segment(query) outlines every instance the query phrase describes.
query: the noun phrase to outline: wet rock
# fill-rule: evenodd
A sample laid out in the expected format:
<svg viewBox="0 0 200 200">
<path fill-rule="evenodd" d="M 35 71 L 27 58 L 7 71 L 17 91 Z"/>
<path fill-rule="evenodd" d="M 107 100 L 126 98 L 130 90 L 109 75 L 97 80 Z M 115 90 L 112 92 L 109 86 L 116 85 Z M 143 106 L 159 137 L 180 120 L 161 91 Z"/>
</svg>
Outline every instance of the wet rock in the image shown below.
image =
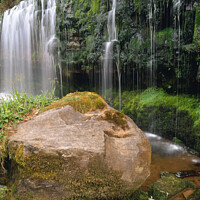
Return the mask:
<svg viewBox="0 0 200 200">
<path fill-rule="evenodd" d="M 186 188 L 192 188 L 194 187 L 193 184 L 188 181 L 178 178 L 173 174 L 167 174 L 163 176 L 156 182 L 151 186 L 148 192 L 148 194 L 154 198 L 154 199 L 165 200 L 169 199 L 170 198 L 180 192 Z"/>
<path fill-rule="evenodd" d="M 183 178 L 192 176 L 196 176 L 198 174 L 193 170 L 190 170 L 186 171 L 181 171 L 176 173 L 175 176 L 179 178 Z"/>
<path fill-rule="evenodd" d="M 10 175 L 16 186 L 21 199 L 25 197 L 27 198 L 28 192 L 32 194 L 32 199 L 47 199 L 52 195 L 54 199 L 64 198 L 65 199 L 125 199 L 142 184 L 149 175 L 150 171 L 151 151 L 150 145 L 145 135 L 134 123 L 130 118 L 119 112 L 111 108 L 97 95 L 93 93 L 76 93 L 76 96 L 70 95 L 59 101 L 58 105 L 54 105 L 46 111 L 30 121 L 19 125 L 17 132 L 8 138 L 8 149 L 11 161 L 12 174 Z"/>
</svg>

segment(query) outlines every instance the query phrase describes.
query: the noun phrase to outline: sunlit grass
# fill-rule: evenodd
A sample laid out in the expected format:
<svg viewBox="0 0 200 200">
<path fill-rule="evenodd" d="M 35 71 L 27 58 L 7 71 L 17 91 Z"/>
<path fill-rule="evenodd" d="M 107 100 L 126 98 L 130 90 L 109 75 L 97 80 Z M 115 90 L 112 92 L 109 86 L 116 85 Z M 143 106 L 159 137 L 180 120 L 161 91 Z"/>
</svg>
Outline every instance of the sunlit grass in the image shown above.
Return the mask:
<svg viewBox="0 0 200 200">
<path fill-rule="evenodd" d="M 16 90 L 14 90 L 14 92 L 4 98 L 0 98 L 0 137 L 2 138 L 4 135 L 5 128 L 10 125 L 18 123 L 23 120 L 25 116 L 26 116 L 35 109 L 41 110 L 43 107 L 47 106 L 52 102 L 53 102 L 58 99 L 54 96 L 54 90 L 50 93 L 42 93 L 41 95 L 33 96 L 29 95 L 26 93 L 22 93 Z"/>
</svg>

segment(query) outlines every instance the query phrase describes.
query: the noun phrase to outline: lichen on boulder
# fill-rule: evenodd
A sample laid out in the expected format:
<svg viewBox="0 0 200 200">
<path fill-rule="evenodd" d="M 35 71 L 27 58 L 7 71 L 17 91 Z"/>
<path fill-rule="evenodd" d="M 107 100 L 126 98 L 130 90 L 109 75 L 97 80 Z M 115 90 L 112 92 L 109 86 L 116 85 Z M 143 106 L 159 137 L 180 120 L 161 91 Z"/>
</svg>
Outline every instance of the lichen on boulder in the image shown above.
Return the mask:
<svg viewBox="0 0 200 200">
<path fill-rule="evenodd" d="M 15 134 L 8 137 L 8 149 L 11 162 L 12 173 L 10 175 L 17 189 L 15 195 L 22 199 L 49 199 L 53 197 L 54 199 L 126 199 L 146 180 L 150 172 L 151 150 L 150 145 L 145 135 L 134 123 L 129 117 L 109 107 L 103 99 L 98 94 L 88 92 L 76 93 L 67 95 L 67 96 L 43 110 L 44 111 L 32 120 L 19 125 Z"/>
</svg>

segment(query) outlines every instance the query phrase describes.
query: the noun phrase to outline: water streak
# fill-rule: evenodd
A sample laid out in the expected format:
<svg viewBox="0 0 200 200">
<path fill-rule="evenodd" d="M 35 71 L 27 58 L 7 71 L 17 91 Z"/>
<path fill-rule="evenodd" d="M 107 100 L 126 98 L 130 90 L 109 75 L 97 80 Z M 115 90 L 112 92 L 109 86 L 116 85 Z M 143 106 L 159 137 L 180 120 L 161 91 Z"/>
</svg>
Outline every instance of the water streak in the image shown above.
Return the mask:
<svg viewBox="0 0 200 200">
<path fill-rule="evenodd" d="M 102 78 L 103 76 L 102 83 L 102 95 L 106 100 L 110 100 L 112 99 L 113 75 L 113 50 L 114 42 L 116 42 L 118 41 L 117 37 L 117 33 L 115 21 L 116 5 L 116 0 L 113 0 L 112 6 L 112 10 L 109 11 L 107 24 L 108 34 L 108 42 L 105 43 L 105 53 L 103 63 L 103 69 Z M 119 101 L 121 101 L 121 77 L 119 66 L 119 59 L 117 59 L 117 64 L 116 62 L 118 76 L 119 88 Z"/>
</svg>

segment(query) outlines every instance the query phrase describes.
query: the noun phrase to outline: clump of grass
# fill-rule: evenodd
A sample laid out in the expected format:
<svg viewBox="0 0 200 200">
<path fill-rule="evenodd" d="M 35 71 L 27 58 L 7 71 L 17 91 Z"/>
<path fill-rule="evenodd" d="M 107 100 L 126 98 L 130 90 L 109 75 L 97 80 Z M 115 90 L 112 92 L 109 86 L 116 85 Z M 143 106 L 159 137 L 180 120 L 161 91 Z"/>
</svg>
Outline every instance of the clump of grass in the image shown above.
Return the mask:
<svg viewBox="0 0 200 200">
<path fill-rule="evenodd" d="M 15 90 L 14 91 L 14 92 L 9 95 L 5 98 L 1 98 L 0 101 L 0 137 L 3 138 L 4 136 L 4 132 L 6 127 L 13 124 L 18 123 L 24 119 L 22 118 L 29 114 L 33 109 L 37 109 L 40 110 L 44 107 L 58 99 L 54 97 L 54 92 L 53 90 L 50 94 L 44 93 L 40 95 L 35 96 L 31 96 L 26 93 L 20 93 L 19 91 Z"/>
<path fill-rule="evenodd" d="M 107 107 L 107 104 L 103 98 L 97 94 L 93 92 L 89 92 L 85 91 L 87 92 L 79 92 L 71 93 L 67 95 L 58 101 L 46 107 L 42 110 L 43 112 L 54 108 L 60 108 L 65 106 L 68 105 L 72 106 L 74 109 L 84 114 L 84 113 L 97 110 L 97 109 L 102 110 L 106 107 Z"/>
</svg>

